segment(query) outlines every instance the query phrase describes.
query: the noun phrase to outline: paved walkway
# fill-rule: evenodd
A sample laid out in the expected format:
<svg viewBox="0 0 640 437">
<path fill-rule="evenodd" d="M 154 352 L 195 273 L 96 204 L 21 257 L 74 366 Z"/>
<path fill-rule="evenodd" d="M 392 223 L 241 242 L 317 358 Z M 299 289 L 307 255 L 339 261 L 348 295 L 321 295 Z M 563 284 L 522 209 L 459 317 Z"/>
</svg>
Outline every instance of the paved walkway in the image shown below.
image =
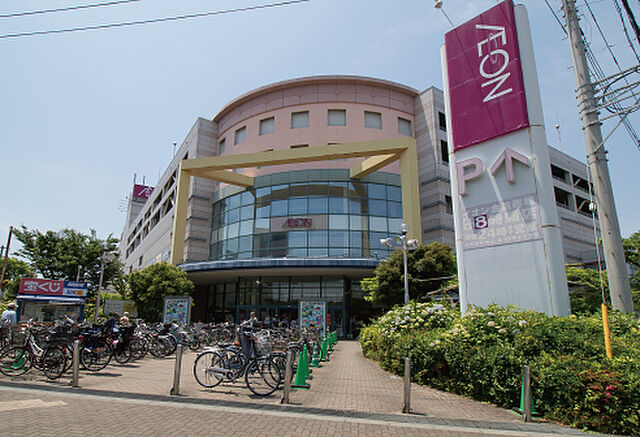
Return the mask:
<svg viewBox="0 0 640 437">
<path fill-rule="evenodd" d="M 0 387 L 46 390 L 51 393 L 67 394 L 71 393 L 143 401 L 151 401 L 172 404 L 225 407 L 268 414 L 297 414 L 320 418 L 340 417 L 344 420 L 359 421 L 372 421 L 379 424 L 390 423 L 414 426 L 442 427 L 441 431 L 459 429 L 461 434 L 453 433 L 449 435 L 465 435 L 469 430 L 490 435 L 580 435 L 578 431 L 542 423 L 522 423 L 519 416 L 511 411 L 480 403 L 455 395 L 412 384 L 411 399 L 412 414 L 402 414 L 403 400 L 403 379 L 381 370 L 376 362 L 364 358 L 359 344 L 354 341 L 342 341 L 337 344 L 329 362 L 323 363 L 321 368 L 314 369 L 310 390 L 292 390 L 289 406 L 280 405 L 282 390 L 266 398 L 253 396 L 244 384 L 244 380 L 231 384 L 222 384 L 212 389 L 206 389 L 198 385 L 193 376 L 192 367 L 196 354 L 189 352 L 183 356 L 180 396 L 168 396 L 172 385 L 175 358 L 160 360 L 151 357 L 129 365 L 111 365 L 99 373 L 81 372 L 80 389 L 69 389 L 70 379 L 66 377 L 54 382 L 47 381 L 39 372 L 33 370 L 23 377 L 11 379 L 0 374 Z"/>
</svg>

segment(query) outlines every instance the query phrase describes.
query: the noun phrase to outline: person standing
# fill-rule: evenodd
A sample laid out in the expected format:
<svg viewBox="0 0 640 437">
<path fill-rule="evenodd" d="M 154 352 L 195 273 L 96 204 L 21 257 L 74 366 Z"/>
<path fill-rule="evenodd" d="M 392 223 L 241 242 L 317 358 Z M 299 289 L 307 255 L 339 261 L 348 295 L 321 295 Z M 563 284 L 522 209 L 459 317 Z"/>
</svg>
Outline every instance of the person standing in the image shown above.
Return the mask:
<svg viewBox="0 0 640 437">
<path fill-rule="evenodd" d="M 1 315 L 0 319 L 2 323 L 6 323 L 16 325 L 17 323 L 17 311 L 16 313 L 17 305 L 13 302 L 8 304 L 8 306 L 7 310 L 3 311 L 2 315 Z"/>
</svg>

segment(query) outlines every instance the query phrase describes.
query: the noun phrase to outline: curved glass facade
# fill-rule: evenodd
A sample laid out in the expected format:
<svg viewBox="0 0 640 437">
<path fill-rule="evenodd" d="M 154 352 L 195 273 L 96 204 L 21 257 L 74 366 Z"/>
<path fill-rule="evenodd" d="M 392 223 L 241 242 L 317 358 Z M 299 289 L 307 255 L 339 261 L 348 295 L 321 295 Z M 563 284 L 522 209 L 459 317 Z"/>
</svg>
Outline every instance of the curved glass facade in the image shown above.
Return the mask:
<svg viewBox="0 0 640 437">
<path fill-rule="evenodd" d="M 348 172 L 338 172 L 343 176 L 326 180 L 311 180 L 294 182 L 274 184 L 269 183 L 261 184 L 256 177 L 256 187 L 223 198 L 214 202 L 210 256 L 211 260 L 281 257 L 297 258 L 340 257 L 351 258 L 386 257 L 390 250 L 380 244 L 380 240 L 400 231 L 402 220 L 401 189 L 399 184 L 358 181 L 349 179 Z"/>
</svg>

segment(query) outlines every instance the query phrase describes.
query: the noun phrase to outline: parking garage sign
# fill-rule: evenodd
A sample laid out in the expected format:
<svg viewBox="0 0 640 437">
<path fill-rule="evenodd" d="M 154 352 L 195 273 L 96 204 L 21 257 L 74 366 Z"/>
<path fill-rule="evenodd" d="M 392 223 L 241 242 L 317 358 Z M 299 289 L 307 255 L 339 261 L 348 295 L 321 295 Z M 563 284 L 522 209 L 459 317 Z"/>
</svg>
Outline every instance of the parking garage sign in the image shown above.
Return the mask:
<svg viewBox="0 0 640 437">
<path fill-rule="evenodd" d="M 560 232 L 554 196 L 532 44 L 525 7 L 506 0 L 446 34 L 442 52 L 446 102 L 449 124 L 450 164 L 461 305 L 464 313 L 470 305 L 486 306 L 490 304 L 513 305 L 554 315 L 568 315 L 569 305 Z"/>
</svg>

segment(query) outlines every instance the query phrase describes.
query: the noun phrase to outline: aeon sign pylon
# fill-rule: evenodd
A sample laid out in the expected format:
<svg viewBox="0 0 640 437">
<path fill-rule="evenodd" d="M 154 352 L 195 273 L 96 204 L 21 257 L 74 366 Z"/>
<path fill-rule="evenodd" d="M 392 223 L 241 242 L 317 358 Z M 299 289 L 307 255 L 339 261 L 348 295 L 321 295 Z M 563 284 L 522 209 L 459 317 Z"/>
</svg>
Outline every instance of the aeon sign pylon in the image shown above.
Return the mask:
<svg viewBox="0 0 640 437">
<path fill-rule="evenodd" d="M 450 150 L 450 167 L 456 237 L 461 308 L 465 313 L 470 305 L 513 305 L 554 315 L 568 315 L 570 311 L 561 240 L 550 169 L 550 165 L 528 19 L 524 5 L 514 6 L 512 0 L 506 0 L 446 34 L 442 55 Z"/>
</svg>

